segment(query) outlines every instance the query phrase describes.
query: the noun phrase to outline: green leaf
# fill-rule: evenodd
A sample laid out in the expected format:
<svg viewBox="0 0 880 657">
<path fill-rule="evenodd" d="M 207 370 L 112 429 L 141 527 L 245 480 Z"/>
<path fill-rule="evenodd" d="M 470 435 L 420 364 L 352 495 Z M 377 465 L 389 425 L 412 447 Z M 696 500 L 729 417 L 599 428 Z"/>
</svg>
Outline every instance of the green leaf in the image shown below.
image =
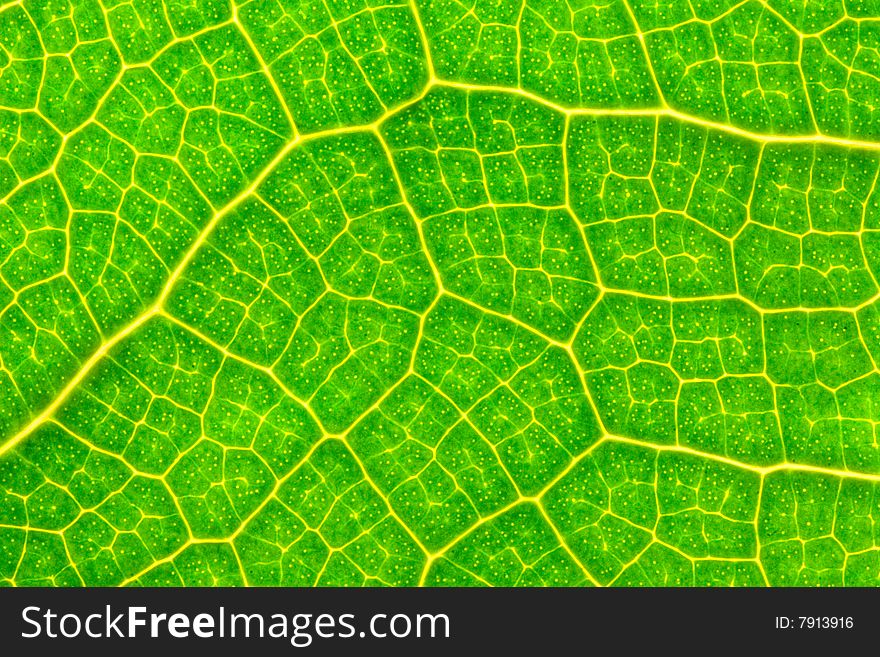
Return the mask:
<svg viewBox="0 0 880 657">
<path fill-rule="evenodd" d="M 880 581 L 880 282 L 880 8 L 867 1 L 554 0 L 26 0 L 0 8 L 0 584 L 75 586 L 438 586 L 735 586 L 875 585 Z"/>
</svg>

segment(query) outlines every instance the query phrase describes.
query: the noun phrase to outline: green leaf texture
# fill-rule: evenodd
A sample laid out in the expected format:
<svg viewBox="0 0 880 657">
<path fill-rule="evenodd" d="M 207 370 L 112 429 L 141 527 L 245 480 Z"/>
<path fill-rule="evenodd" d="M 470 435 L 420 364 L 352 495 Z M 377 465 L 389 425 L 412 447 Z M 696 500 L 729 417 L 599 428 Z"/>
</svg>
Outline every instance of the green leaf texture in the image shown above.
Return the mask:
<svg viewBox="0 0 880 657">
<path fill-rule="evenodd" d="M 379 585 L 406 586 L 877 585 L 880 579 L 880 2 L 873 0 L 157 0 L 20 0 L 0 7 L 0 581 L 7 585 Z"/>
</svg>

